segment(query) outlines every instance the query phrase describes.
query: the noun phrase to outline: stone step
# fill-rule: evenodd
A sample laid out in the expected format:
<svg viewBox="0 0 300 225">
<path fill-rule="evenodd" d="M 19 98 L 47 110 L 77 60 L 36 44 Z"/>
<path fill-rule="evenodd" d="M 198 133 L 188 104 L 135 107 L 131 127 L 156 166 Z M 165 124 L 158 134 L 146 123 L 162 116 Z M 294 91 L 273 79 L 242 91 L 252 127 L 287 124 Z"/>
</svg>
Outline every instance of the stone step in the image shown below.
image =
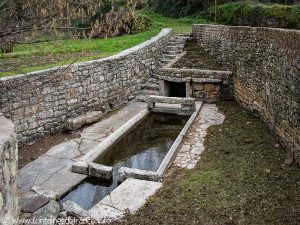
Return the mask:
<svg viewBox="0 0 300 225">
<path fill-rule="evenodd" d="M 151 84 L 159 85 L 159 81 L 155 78 L 149 78 L 145 83 L 144 85 L 146 86 L 147 85 L 153 85 Z"/>
<path fill-rule="evenodd" d="M 166 51 L 179 51 L 183 49 L 184 45 L 178 46 L 174 46 L 170 45 L 166 47 L 165 50 Z"/>
<path fill-rule="evenodd" d="M 146 95 L 159 95 L 159 90 L 149 90 L 145 89 L 141 91 L 141 94 Z"/>
<path fill-rule="evenodd" d="M 166 64 L 172 61 L 172 59 L 162 59 L 161 63 L 162 62 L 164 64 Z"/>
<path fill-rule="evenodd" d="M 159 85 L 156 83 L 147 83 L 141 87 L 143 88 L 141 89 L 150 90 L 157 90 L 158 92 L 159 88 Z"/>
<path fill-rule="evenodd" d="M 185 41 L 189 39 L 190 38 L 192 37 L 188 36 L 176 36 L 169 39 L 172 40 L 176 40 L 174 41 L 180 40 L 178 41 L 184 40 Z"/>
<path fill-rule="evenodd" d="M 164 57 L 162 58 L 167 59 L 171 59 L 171 60 L 175 58 L 177 55 L 173 55 L 167 54 L 162 56 Z"/>
<path fill-rule="evenodd" d="M 185 41 L 169 41 L 168 45 L 171 46 L 180 46 L 185 44 L 187 42 Z"/>
<path fill-rule="evenodd" d="M 162 54 L 169 55 L 176 55 L 181 53 L 183 51 L 177 50 L 175 51 L 166 51 Z"/>
</svg>

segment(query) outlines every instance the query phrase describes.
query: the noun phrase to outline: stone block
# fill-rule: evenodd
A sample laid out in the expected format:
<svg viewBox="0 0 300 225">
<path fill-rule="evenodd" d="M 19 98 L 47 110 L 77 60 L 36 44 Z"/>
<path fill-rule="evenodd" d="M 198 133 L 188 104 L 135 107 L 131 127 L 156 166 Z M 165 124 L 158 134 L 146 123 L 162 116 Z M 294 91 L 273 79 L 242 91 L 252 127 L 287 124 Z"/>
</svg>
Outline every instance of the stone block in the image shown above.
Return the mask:
<svg viewBox="0 0 300 225">
<path fill-rule="evenodd" d="M 213 92 L 215 89 L 215 85 L 210 83 L 205 83 L 204 86 L 204 91 L 209 92 Z"/>
<path fill-rule="evenodd" d="M 86 175 L 89 175 L 89 167 L 87 162 L 81 161 L 79 161 L 75 163 L 72 166 L 72 172 Z"/>
<path fill-rule="evenodd" d="M 54 200 L 58 200 L 59 198 L 59 193 L 53 192 L 55 191 L 47 190 L 43 189 L 43 188 L 36 186 L 34 186 L 30 189 L 39 195 L 43 197 L 48 198 Z"/>
<path fill-rule="evenodd" d="M 76 130 L 83 126 L 83 125 L 92 123 L 97 121 L 100 120 L 103 115 L 102 111 L 92 111 L 94 112 L 89 112 L 84 115 L 71 119 L 68 120 L 66 125 L 67 129 L 72 130 Z"/>
<path fill-rule="evenodd" d="M 120 182 L 124 182 L 126 179 L 131 178 L 139 179 L 144 180 L 154 181 L 158 181 L 161 179 L 157 173 L 156 172 L 141 170 L 132 168 L 122 167 L 118 170 L 118 181 Z"/>
<path fill-rule="evenodd" d="M 192 87 L 195 91 L 203 91 L 204 89 L 204 84 L 202 83 L 194 83 L 193 82 Z"/>
<path fill-rule="evenodd" d="M 90 162 L 89 164 L 88 162 L 89 170 L 89 176 L 91 176 L 106 179 L 111 179 L 113 170 L 113 167 L 105 166 L 103 165 Z"/>
<path fill-rule="evenodd" d="M 66 211 L 68 216 L 71 216 L 79 218 L 85 218 L 89 217 L 89 215 L 88 211 L 85 210 L 75 203 L 68 200 L 69 201 L 64 202 L 62 205 L 63 210 Z"/>
</svg>

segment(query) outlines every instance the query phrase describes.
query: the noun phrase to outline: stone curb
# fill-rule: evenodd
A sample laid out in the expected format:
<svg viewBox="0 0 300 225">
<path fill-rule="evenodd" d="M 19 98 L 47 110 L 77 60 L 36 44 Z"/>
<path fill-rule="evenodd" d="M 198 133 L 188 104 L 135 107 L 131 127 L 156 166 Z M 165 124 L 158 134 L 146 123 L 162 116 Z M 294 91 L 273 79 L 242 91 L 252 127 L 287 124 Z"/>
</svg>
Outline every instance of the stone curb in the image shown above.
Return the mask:
<svg viewBox="0 0 300 225">
<path fill-rule="evenodd" d="M 118 141 L 124 136 L 135 126 L 139 123 L 149 114 L 149 110 L 143 110 L 131 119 L 110 135 L 99 145 L 92 150 L 87 154 L 81 158 L 82 161 L 91 162 L 92 162 L 102 155 L 112 147 Z"/>
<path fill-rule="evenodd" d="M 175 155 L 183 140 L 183 139 L 188 131 L 192 125 L 195 119 L 199 113 L 203 105 L 203 102 L 198 102 L 197 100 L 196 105 L 196 109 L 195 111 L 186 124 L 173 144 L 171 148 L 168 152 L 164 159 L 160 165 L 157 171 L 157 174 L 161 177 L 163 177 L 165 173 L 171 164 L 175 156 Z"/>
</svg>

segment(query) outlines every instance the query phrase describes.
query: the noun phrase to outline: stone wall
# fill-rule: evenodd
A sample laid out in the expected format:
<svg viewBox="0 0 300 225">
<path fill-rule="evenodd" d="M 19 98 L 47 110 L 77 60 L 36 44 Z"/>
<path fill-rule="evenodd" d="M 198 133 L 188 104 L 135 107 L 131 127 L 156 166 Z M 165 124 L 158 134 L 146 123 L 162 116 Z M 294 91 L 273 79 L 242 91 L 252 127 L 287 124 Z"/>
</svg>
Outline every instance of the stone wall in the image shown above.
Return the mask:
<svg viewBox="0 0 300 225">
<path fill-rule="evenodd" d="M 17 145 L 17 141 L 13 123 L 0 114 L 0 225 L 9 225 L 16 224 L 19 212 L 18 200 L 17 181 L 17 158 L 18 154 Z"/>
<path fill-rule="evenodd" d="M 294 157 L 299 163 L 300 143 L 300 31 L 269 28 L 239 27 L 211 25 L 193 25 L 193 33 L 199 43 L 220 61 L 228 64 L 231 68 L 234 75 L 234 93 L 236 101 L 249 110 L 259 115 L 262 119 L 279 138 L 283 145 L 294 152 Z"/>
<path fill-rule="evenodd" d="M 167 81 L 172 82 L 186 82 L 186 96 L 195 98 L 200 101 L 211 103 L 217 102 L 221 100 L 233 100 L 233 93 L 232 71 L 201 70 L 197 69 L 191 69 L 171 68 L 165 67 L 158 70 L 155 77 L 159 80 Z M 166 85 L 160 85 L 160 95 L 166 95 L 166 90 L 165 92 Z"/>
<path fill-rule="evenodd" d="M 77 117 L 91 111 L 102 111 L 103 114 L 113 109 L 118 109 L 134 98 L 140 90 L 142 86 L 151 75 L 154 70 L 159 67 L 161 61 L 162 53 L 172 34 L 172 29 L 163 29 L 160 34 L 148 41 L 111 57 L 47 70 L 35 72 L 29 74 L 13 76 L 0 79 L 0 88 L 1 92 L 0 99 L 1 110 L 6 117 L 12 120 L 15 125 L 20 142 L 35 140 L 47 135 L 59 132 L 65 129 L 66 123 L 68 119 Z"/>
</svg>

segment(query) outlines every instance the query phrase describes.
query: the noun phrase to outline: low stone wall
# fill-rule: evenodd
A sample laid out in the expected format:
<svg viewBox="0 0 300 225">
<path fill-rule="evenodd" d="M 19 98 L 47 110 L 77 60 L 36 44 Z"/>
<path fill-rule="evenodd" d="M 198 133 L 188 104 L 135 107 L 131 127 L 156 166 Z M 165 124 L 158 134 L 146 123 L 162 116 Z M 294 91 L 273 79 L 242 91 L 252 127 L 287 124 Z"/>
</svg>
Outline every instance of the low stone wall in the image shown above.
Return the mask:
<svg viewBox="0 0 300 225">
<path fill-rule="evenodd" d="M 294 157 L 299 163 L 300 143 L 300 31 L 269 28 L 239 27 L 211 25 L 193 25 L 193 34 L 202 47 L 206 49 L 220 61 L 229 65 L 234 75 L 234 93 L 236 101 L 249 110 L 259 115 L 279 138 L 283 145 L 294 152 Z"/>
<path fill-rule="evenodd" d="M 18 155 L 17 144 L 17 138 L 14 130 L 14 126 L 11 121 L 7 120 L 4 116 L 0 114 L 0 225 L 8 225 L 17 224 L 17 220 L 19 213 L 18 195 L 17 184 L 17 159 Z"/>
<path fill-rule="evenodd" d="M 35 140 L 47 135 L 59 132 L 65 129 L 66 124 L 69 119 L 75 118 L 88 112 L 95 111 L 105 113 L 113 109 L 118 109 L 134 98 L 140 90 L 142 86 L 155 70 L 160 66 L 162 54 L 172 34 L 172 29 L 163 29 L 160 34 L 150 40 L 139 45 L 108 58 L 91 61 L 84 63 L 80 63 L 27 74 L 8 77 L 0 79 L 0 88 L 1 92 L 0 99 L 1 110 L 6 117 L 12 120 L 15 125 L 20 142 Z"/>
</svg>

